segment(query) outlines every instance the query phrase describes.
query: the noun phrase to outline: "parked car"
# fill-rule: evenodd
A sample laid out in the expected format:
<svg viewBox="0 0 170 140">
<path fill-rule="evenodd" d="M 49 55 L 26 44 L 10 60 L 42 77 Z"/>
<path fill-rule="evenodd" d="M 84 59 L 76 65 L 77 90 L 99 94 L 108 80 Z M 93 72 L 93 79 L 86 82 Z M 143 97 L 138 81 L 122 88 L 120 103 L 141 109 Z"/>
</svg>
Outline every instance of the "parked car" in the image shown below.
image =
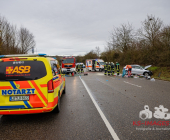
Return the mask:
<svg viewBox="0 0 170 140">
<path fill-rule="evenodd" d="M 143 67 L 139 65 L 130 65 L 132 66 L 132 69 L 131 73 L 134 74 L 140 75 L 149 76 L 153 75 L 152 71 L 146 69 L 152 66 L 150 65 Z M 126 66 L 124 67 L 126 70 L 126 74 L 128 70 L 129 69 L 126 69 Z"/>
</svg>

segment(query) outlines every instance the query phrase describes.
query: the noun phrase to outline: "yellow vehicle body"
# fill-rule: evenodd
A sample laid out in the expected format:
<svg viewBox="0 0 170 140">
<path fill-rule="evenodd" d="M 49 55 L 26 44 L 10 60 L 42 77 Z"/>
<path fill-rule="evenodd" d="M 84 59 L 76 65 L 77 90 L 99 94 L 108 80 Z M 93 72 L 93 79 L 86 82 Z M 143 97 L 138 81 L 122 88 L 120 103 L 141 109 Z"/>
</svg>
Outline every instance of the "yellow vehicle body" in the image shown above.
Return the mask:
<svg viewBox="0 0 170 140">
<path fill-rule="evenodd" d="M 59 67 L 58 61 L 53 58 L 49 57 L 41 56 L 28 56 L 26 55 L 21 57 L 1 57 L 0 62 L 0 115 L 21 114 L 41 113 L 45 112 L 49 112 L 55 109 L 58 105 L 58 101 L 62 94 L 65 90 L 65 78 L 63 74 L 61 74 L 57 68 Z"/>
</svg>

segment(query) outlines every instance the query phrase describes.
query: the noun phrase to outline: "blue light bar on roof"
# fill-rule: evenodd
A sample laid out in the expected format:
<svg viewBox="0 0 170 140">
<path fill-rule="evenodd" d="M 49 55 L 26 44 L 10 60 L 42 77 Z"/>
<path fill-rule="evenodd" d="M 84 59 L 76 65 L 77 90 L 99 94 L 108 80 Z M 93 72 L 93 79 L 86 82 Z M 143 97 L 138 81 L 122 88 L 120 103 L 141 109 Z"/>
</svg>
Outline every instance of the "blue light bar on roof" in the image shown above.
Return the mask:
<svg viewBox="0 0 170 140">
<path fill-rule="evenodd" d="M 0 55 L 0 58 L 11 57 L 29 57 L 42 56 L 48 56 L 45 54 L 13 54 L 9 55 Z"/>
<path fill-rule="evenodd" d="M 0 58 L 3 58 L 4 56 L 5 55 L 0 55 Z"/>
<path fill-rule="evenodd" d="M 46 56 L 46 54 L 37 54 L 40 56 Z"/>
</svg>

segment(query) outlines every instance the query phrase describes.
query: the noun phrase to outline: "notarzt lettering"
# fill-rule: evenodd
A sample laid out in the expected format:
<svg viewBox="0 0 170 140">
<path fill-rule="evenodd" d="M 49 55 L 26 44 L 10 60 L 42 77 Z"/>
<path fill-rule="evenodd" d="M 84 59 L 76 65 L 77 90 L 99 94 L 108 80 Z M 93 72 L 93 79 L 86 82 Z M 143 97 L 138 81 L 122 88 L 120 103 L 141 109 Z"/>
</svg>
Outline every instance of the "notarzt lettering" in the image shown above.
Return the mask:
<svg viewBox="0 0 170 140">
<path fill-rule="evenodd" d="M 15 89 L 13 90 L 2 90 L 2 95 L 17 95 L 30 94 L 35 94 L 35 89 Z"/>
</svg>

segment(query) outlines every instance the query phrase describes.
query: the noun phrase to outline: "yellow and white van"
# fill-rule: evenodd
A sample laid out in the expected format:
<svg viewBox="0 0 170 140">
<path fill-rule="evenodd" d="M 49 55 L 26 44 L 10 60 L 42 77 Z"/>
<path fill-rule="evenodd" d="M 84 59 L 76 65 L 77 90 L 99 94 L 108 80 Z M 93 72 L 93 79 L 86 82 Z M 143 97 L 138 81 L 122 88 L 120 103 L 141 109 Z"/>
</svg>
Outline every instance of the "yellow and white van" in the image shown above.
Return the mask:
<svg viewBox="0 0 170 140">
<path fill-rule="evenodd" d="M 59 64 L 57 60 L 51 57 L 49 57 L 44 54 L 34 54 L 30 55 L 25 54 L 21 55 L 0 55 L 0 115 L 21 114 L 41 113 L 46 112 L 54 111 L 55 112 L 60 112 L 60 99 L 61 95 L 65 93 L 65 79 L 63 74 L 61 74 L 59 68 L 60 68 Z"/>
</svg>

